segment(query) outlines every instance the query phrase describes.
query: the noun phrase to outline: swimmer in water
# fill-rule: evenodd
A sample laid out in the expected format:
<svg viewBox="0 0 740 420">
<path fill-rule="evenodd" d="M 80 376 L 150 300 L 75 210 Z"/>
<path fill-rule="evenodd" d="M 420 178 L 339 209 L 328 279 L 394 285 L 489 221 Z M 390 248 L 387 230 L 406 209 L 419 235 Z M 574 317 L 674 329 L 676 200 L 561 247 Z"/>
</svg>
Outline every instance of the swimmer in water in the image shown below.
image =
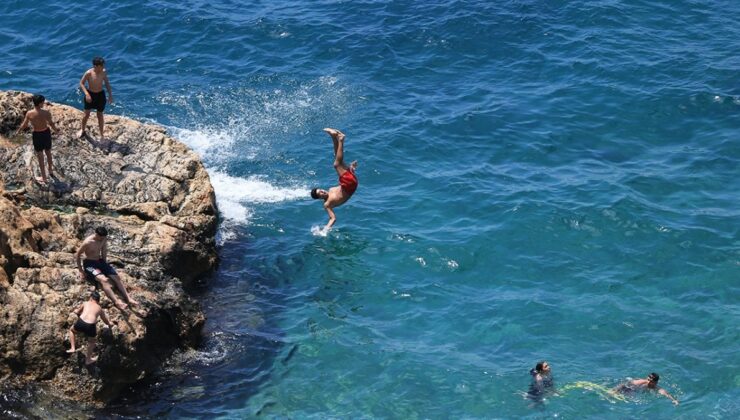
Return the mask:
<svg viewBox="0 0 740 420">
<path fill-rule="evenodd" d="M 344 154 L 343 148 L 345 136 L 341 131 L 331 128 L 324 128 L 324 131 L 328 133 L 332 138 L 335 158 L 334 163 L 334 167 L 339 177 L 339 185 L 326 190 L 315 188 L 311 189 L 311 197 L 314 199 L 321 199 L 325 202 L 323 205 L 329 216 L 329 220 L 324 229 L 328 231 L 333 226 L 336 221 L 336 216 L 333 209 L 343 204 L 350 199 L 357 188 L 358 182 L 355 172 L 357 165 L 357 161 L 353 161 L 348 167 L 343 160 Z"/>
<path fill-rule="evenodd" d="M 657 385 L 660 378 L 658 374 L 653 372 L 648 375 L 646 379 L 639 379 L 631 380 L 614 388 L 613 392 L 621 394 L 630 394 L 640 390 L 650 390 L 655 391 L 671 400 L 673 404 L 678 405 L 679 401 L 666 391 Z"/>
<path fill-rule="evenodd" d="M 546 391 L 553 388 L 553 380 L 551 374 L 552 374 L 550 365 L 545 360 L 537 363 L 535 367 L 529 371 L 533 379 L 527 394 L 529 398 L 538 400 L 542 398 Z"/>
</svg>

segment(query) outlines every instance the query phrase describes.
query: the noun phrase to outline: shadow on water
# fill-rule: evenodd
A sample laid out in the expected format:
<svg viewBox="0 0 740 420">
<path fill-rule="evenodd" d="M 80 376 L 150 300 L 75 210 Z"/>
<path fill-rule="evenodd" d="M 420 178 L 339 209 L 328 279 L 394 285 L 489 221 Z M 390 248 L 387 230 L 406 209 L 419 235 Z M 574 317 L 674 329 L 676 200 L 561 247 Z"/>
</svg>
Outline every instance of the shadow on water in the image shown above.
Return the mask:
<svg viewBox="0 0 740 420">
<path fill-rule="evenodd" d="M 295 294 L 306 293 L 305 299 L 316 304 L 335 301 L 346 287 L 353 264 L 349 260 L 368 245 L 340 234 L 325 238 L 316 238 L 301 242 L 290 239 L 243 231 L 238 233 L 238 239 L 227 242 L 220 251 L 221 263 L 217 270 L 190 293 L 202 303 L 207 318 L 203 341 L 199 349 L 179 351 L 169 359 L 155 375 L 132 387 L 110 406 L 95 413 L 98 418 L 127 418 L 159 415 L 197 417 L 219 412 L 242 409 L 276 375 L 284 374 L 291 359 L 299 351 L 299 344 L 291 342 L 280 323 L 286 316 Z M 268 401 L 253 414 L 258 415 L 272 403 Z M 309 322 L 307 329 L 315 327 Z"/>
<path fill-rule="evenodd" d="M 207 319 L 201 344 L 198 349 L 177 351 L 155 375 L 132 387 L 107 408 L 96 413 L 99 418 L 114 416 L 121 418 L 158 415 L 199 416 L 225 409 L 238 409 L 270 379 L 273 366 L 285 351 L 284 335 L 277 324 L 278 315 L 284 306 L 279 279 L 270 272 L 254 267 L 254 261 L 261 258 L 265 240 L 253 241 L 246 232 L 238 232 L 239 240 L 226 242 L 220 251 L 221 262 L 217 270 L 192 290 L 191 295 L 202 304 Z"/>
<path fill-rule="evenodd" d="M 357 256 L 368 246 L 367 242 L 336 232 L 328 237 L 310 237 L 303 241 L 249 232 L 244 229 L 235 240 L 227 241 L 220 251 L 221 262 L 217 270 L 190 291 L 191 295 L 202 304 L 207 317 L 202 344 L 196 349 L 177 350 L 152 376 L 129 388 L 115 401 L 104 409 L 96 410 L 54 398 L 46 393 L 43 388 L 34 386 L 18 389 L 0 388 L 0 412 L 3 418 L 38 419 L 43 418 L 134 418 L 157 416 L 200 417 L 246 408 L 251 398 L 258 394 L 267 383 L 286 373 L 292 358 L 299 352 L 300 344 L 291 342 L 280 323 L 292 306 L 302 303 L 295 301 L 297 293 L 311 306 L 315 306 L 329 318 L 340 319 L 345 311 L 341 306 L 349 300 L 358 275 Z M 259 415 L 275 403 L 268 401 L 254 410 L 253 415 Z M 312 318 L 305 325 L 309 333 L 320 327 Z"/>
<path fill-rule="evenodd" d="M 4 384 L 0 386 L 0 418 L 7 419 L 29 419 L 70 418 L 89 418 L 89 411 L 82 407 L 77 403 L 61 400 L 47 393 L 41 388 L 33 386 L 27 386 L 20 388 L 15 388 Z"/>
</svg>

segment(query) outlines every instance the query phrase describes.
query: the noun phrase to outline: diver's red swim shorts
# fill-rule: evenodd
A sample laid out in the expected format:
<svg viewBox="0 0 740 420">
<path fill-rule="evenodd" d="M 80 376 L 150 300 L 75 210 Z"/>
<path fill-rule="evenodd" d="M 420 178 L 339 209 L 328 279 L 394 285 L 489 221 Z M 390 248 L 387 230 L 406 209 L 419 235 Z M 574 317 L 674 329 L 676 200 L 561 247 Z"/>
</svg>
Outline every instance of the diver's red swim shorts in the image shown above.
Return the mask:
<svg viewBox="0 0 740 420">
<path fill-rule="evenodd" d="M 358 186 L 358 181 L 354 173 L 347 169 L 339 178 L 339 183 L 342 189 L 347 192 L 350 196 L 354 193 Z"/>
</svg>

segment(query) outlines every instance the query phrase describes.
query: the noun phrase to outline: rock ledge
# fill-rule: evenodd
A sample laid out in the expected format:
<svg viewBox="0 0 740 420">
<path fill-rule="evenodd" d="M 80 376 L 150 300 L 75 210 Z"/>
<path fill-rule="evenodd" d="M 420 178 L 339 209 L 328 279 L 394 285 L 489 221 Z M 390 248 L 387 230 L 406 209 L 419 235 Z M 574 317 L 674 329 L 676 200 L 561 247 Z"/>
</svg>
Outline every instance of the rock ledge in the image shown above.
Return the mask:
<svg viewBox="0 0 740 420">
<path fill-rule="evenodd" d="M 83 112 L 71 107 L 52 103 L 46 105 L 60 131 L 53 136 L 52 150 L 56 179 L 45 187 L 32 180 L 39 172 L 28 132 L 13 138 L 27 110 L 32 108 L 30 93 L 0 91 L 0 375 L 4 383 L 39 383 L 58 396 L 100 406 L 112 400 L 125 388 L 153 372 L 175 349 L 197 345 L 205 318 L 200 307 L 185 291 L 197 278 L 210 271 L 217 262 L 215 242 L 217 211 L 214 192 L 209 177 L 198 156 L 178 141 L 168 136 L 164 128 L 106 114 L 106 140 L 100 142 L 94 113 L 88 123 L 88 132 L 96 138 L 75 139 Z M 63 338 L 75 319 L 70 310 L 88 298 L 92 285 L 79 278 L 73 257 L 82 240 L 99 225 L 109 229 L 108 261 L 115 267 L 131 295 L 138 300 L 141 317 L 117 311 L 103 293 L 101 302 L 111 319 L 119 322 L 111 331 L 98 324 L 98 361 L 92 369 L 85 368 L 83 353 L 65 354 L 69 344 Z"/>
</svg>

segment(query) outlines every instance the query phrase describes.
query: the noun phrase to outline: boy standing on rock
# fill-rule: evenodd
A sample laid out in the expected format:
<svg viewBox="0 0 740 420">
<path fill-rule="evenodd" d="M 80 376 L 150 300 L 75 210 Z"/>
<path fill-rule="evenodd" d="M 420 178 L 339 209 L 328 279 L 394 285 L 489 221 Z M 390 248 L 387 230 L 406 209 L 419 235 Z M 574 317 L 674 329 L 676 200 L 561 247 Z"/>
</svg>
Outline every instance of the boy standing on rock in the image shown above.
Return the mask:
<svg viewBox="0 0 740 420">
<path fill-rule="evenodd" d="M 43 184 L 48 182 L 44 161 L 44 153 L 46 156 L 49 176 L 53 178 L 53 163 L 51 153 L 51 131 L 49 125 L 56 133 L 58 130 L 52 120 L 51 113 L 47 110 L 42 109 L 45 102 L 45 97 L 41 95 L 34 95 L 32 99 L 35 108 L 27 112 L 23 121 L 16 134 L 17 135 L 31 124 L 33 128 L 32 138 L 34 150 L 40 167 L 41 177 L 35 177 L 36 181 Z"/>
<path fill-rule="evenodd" d="M 93 67 L 85 72 L 82 77 L 79 85 L 85 96 L 83 103 L 84 105 L 84 115 L 82 120 L 81 129 L 78 134 L 80 138 L 86 135 L 86 126 L 91 109 L 96 109 L 97 116 L 101 139 L 104 140 L 104 117 L 103 113 L 106 105 L 106 96 L 103 88 L 103 84 L 107 90 L 111 105 L 114 101 L 112 91 L 107 74 L 104 66 L 106 61 L 101 57 L 95 57 L 92 61 Z M 87 87 L 84 85 L 87 81 Z"/>
<path fill-rule="evenodd" d="M 74 325 L 69 329 L 71 348 L 66 353 L 73 353 L 77 351 L 75 337 L 75 332 L 87 335 L 87 344 L 85 358 L 85 364 L 89 365 L 93 363 L 97 360 L 97 356 L 92 357 L 96 346 L 96 323 L 99 316 L 110 329 L 113 325 L 108 319 L 105 312 L 99 304 L 100 296 L 96 290 L 91 293 L 90 299 L 79 306 L 73 312 L 78 318 Z"/>
</svg>

